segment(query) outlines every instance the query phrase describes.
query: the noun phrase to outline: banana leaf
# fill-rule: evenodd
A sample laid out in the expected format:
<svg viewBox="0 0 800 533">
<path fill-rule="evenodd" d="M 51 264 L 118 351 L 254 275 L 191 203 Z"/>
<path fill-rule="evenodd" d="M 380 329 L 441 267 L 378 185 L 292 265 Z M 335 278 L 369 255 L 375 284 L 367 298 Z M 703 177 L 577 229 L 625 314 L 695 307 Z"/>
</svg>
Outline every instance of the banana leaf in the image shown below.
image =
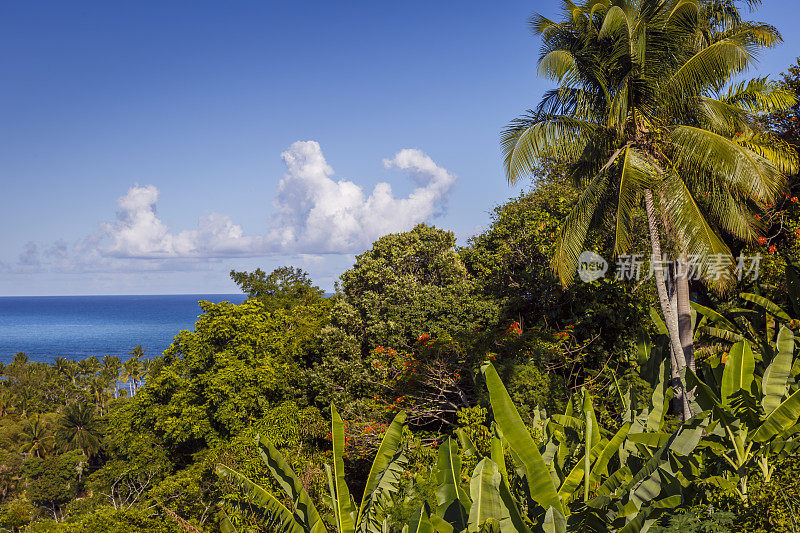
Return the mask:
<svg viewBox="0 0 800 533">
<path fill-rule="evenodd" d="M 761 403 L 765 413 L 769 414 L 780 405 L 786 393 L 793 361 L 795 340 L 793 332 L 785 326 L 781 326 L 776 343 L 777 353 L 764 374 L 762 382 L 763 397 Z"/>
<path fill-rule="evenodd" d="M 550 475 L 548 466 L 544 462 L 537 446 L 523 422 L 493 365 L 489 364 L 482 367 L 489 392 L 491 405 L 495 420 L 499 426 L 505 438 L 524 464 L 530 497 L 545 509 L 553 508 L 564 517 L 565 512 L 555 486 Z"/>
<path fill-rule="evenodd" d="M 783 402 L 769 414 L 760 427 L 756 430 L 752 436 L 752 440 L 759 442 L 763 442 L 767 441 L 774 436 L 781 434 L 796 425 L 800 416 L 800 390 L 798 390 Z"/>
<path fill-rule="evenodd" d="M 388 494 L 392 494 L 397 492 L 406 461 L 401 448 L 402 433 L 407 414 L 402 412 L 397 414 L 385 433 L 372 464 L 364 491 L 356 523 L 360 532 L 365 533 L 379 532 L 381 527 L 379 518 L 376 513 L 380 500 Z"/>
<path fill-rule="evenodd" d="M 308 530 L 297 522 L 293 513 L 268 491 L 240 473 L 223 465 L 219 464 L 216 468 L 217 474 L 236 483 L 247 496 L 247 502 L 257 506 L 268 516 L 270 521 L 276 529 L 274 533 L 303 533 Z"/>
<path fill-rule="evenodd" d="M 333 448 L 333 479 L 335 491 L 333 495 L 338 529 L 338 533 L 355 533 L 355 516 L 352 499 L 345 480 L 343 457 L 345 442 L 343 422 L 335 406 L 331 405 Z"/>
<path fill-rule="evenodd" d="M 437 491 L 438 501 L 437 515 L 452 525 L 457 531 L 461 531 L 468 527 L 468 521 L 469 511 L 472 503 L 461 485 L 461 464 L 457 444 L 449 437 L 440 448 L 437 463 L 437 475 L 438 487 Z"/>
<path fill-rule="evenodd" d="M 468 533 L 478 533 L 486 522 L 492 520 L 497 522 L 503 532 L 511 532 L 515 529 L 511 523 L 509 511 L 505 506 L 500 493 L 500 486 L 502 482 L 502 476 L 496 463 L 488 458 L 483 458 L 478 464 L 475 469 L 470 482 L 470 495 L 472 502 L 469 513 L 468 522 Z"/>
<path fill-rule="evenodd" d="M 733 346 L 729 352 L 728 359 L 723 372 L 721 392 L 721 398 L 724 405 L 729 403 L 729 397 L 738 390 L 743 389 L 750 391 L 753 380 L 753 375 L 755 367 L 755 360 L 749 341 L 740 341 Z"/>
</svg>

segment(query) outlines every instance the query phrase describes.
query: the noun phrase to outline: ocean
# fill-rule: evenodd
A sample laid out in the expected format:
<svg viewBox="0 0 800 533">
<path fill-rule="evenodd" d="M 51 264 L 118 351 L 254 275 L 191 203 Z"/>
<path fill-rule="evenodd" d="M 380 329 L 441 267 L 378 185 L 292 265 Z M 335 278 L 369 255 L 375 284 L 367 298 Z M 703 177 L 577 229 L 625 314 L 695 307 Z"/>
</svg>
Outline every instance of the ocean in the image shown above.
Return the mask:
<svg viewBox="0 0 800 533">
<path fill-rule="evenodd" d="M 184 329 L 192 329 L 195 321 L 202 311 L 198 303 L 201 299 L 215 302 L 228 301 L 238 304 L 246 299 L 244 294 L 216 295 L 140 295 L 106 296 L 12 297 L 0 297 L 0 361 L 8 363 L 17 352 L 24 352 L 32 361 L 51 362 L 58 356 L 79 359 L 91 356 L 116 355 L 124 359 L 135 345 L 143 345 L 146 357 L 158 356 L 170 345 L 175 334 Z"/>
</svg>

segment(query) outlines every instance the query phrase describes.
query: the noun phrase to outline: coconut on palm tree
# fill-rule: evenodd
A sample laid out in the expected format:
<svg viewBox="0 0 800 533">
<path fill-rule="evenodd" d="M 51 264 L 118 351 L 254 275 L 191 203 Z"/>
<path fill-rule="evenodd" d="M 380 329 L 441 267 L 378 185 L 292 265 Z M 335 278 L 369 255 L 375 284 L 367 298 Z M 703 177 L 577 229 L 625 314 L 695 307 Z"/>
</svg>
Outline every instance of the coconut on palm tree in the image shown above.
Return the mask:
<svg viewBox="0 0 800 533">
<path fill-rule="evenodd" d="M 763 127 L 762 114 L 790 107 L 796 98 L 776 83 L 761 78 L 743 82 L 737 76 L 754 66 L 758 52 L 782 41 L 776 29 L 768 25 L 744 21 L 732 0 L 591 0 L 580 5 L 564 0 L 565 16 L 559 23 L 537 15 L 532 21 L 533 29 L 543 37 L 543 49 L 539 64 L 540 73 L 559 83 L 557 88 L 547 92 L 537 108 L 511 122 L 502 137 L 508 181 L 515 182 L 545 160 L 563 162 L 568 176 L 583 191 L 561 228 L 552 265 L 563 285 L 571 284 L 589 233 L 613 221 L 615 256 L 627 253 L 633 244 L 634 212 L 644 206 L 656 292 L 670 339 L 673 385 L 682 402 L 684 419 L 690 415 L 688 399 L 683 393 L 680 371 L 693 361 L 688 262 L 699 263 L 705 284 L 722 293 L 732 285 L 735 262 L 722 234 L 747 242 L 755 241 L 763 230 L 758 214 L 770 205 L 785 186 L 785 173 L 797 169 L 797 152 Z M 672 269 L 674 283 L 668 284 L 665 263 Z M 673 255 L 664 262 L 662 250 Z"/>
</svg>

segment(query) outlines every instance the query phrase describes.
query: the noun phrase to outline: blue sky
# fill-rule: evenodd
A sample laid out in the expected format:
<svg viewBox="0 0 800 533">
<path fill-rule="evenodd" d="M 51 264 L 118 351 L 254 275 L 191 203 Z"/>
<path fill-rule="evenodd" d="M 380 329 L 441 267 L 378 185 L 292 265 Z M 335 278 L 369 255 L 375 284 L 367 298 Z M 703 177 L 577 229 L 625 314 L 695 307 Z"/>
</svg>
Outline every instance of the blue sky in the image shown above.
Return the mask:
<svg viewBox="0 0 800 533">
<path fill-rule="evenodd" d="M 0 7 L 0 67 L 4 75 L 0 96 L 0 295 L 236 292 L 227 271 L 293 264 L 304 268 L 326 289 L 378 235 L 424 220 L 454 231 L 462 241 L 486 225 L 492 208 L 520 191 L 504 182 L 498 137 L 506 122 L 535 103 L 549 84 L 535 75 L 539 41 L 528 32 L 526 20 L 533 10 L 555 15 L 557 2 L 408 1 L 404 2 L 85 1 L 5 2 Z M 795 2 L 768 0 L 756 17 L 780 27 L 786 43 L 763 58 L 759 74 L 778 75 L 800 53 Z"/>
</svg>

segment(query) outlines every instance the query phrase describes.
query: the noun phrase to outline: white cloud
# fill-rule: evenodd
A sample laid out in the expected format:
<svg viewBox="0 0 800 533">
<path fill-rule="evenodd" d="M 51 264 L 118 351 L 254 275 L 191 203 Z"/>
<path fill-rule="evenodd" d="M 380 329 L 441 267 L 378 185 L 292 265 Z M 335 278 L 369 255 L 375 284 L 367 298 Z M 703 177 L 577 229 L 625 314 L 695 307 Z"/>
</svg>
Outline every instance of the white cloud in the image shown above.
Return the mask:
<svg viewBox="0 0 800 533">
<path fill-rule="evenodd" d="M 343 253 L 361 251 L 379 237 L 388 233 L 404 231 L 444 210 L 449 192 L 457 177 L 434 163 L 429 157 L 419 150 L 407 149 L 398 152 L 394 158 L 383 160 L 385 168 L 396 168 L 410 172 L 418 186 L 407 198 L 394 198 L 390 183 L 382 182 L 376 185 L 368 198 L 362 187 L 350 181 L 332 179 L 333 169 L 327 164 L 318 143 L 311 141 L 297 141 L 282 156 L 288 170 L 279 184 L 278 193 L 273 203 L 274 211 L 265 244 L 268 248 L 287 252 L 310 253 Z"/>
<path fill-rule="evenodd" d="M 263 235 L 245 235 L 243 228 L 226 215 L 217 213 L 200 216 L 196 228 L 174 231 L 158 216 L 157 207 L 160 192 L 155 185 L 133 186 L 117 200 L 118 210 L 115 221 L 100 223 L 100 230 L 70 247 L 61 239 L 45 250 L 50 267 L 63 271 L 93 271 L 135 268 L 137 261 L 141 268 L 160 270 L 189 268 L 204 261 L 232 257 L 261 257 L 271 255 L 294 255 L 316 263 L 322 261 L 320 254 L 353 254 L 364 250 L 376 239 L 388 233 L 405 231 L 417 224 L 443 213 L 456 177 L 419 150 L 406 148 L 383 162 L 385 168 L 407 171 L 417 187 L 406 197 L 396 198 L 389 183 L 381 182 L 367 195 L 362 187 L 351 181 L 333 179 L 334 171 L 327 163 L 317 141 L 297 141 L 282 156 L 287 170 L 280 182 L 272 204 L 273 210 Z M 39 253 L 35 243 L 29 243 L 19 259 L 19 265 L 39 266 Z"/>
<path fill-rule="evenodd" d="M 245 237 L 241 226 L 234 224 L 228 216 L 212 213 L 199 218 L 197 229 L 172 233 L 163 221 L 157 216 L 156 209 L 159 191 L 153 184 L 142 187 L 138 186 L 131 187 L 126 194 L 116 201 L 120 209 L 115 222 L 101 224 L 103 243 L 99 245 L 101 253 L 106 256 L 117 257 L 150 258 L 191 257 L 220 257 L 245 252 L 253 248 L 253 238 Z"/>
</svg>

